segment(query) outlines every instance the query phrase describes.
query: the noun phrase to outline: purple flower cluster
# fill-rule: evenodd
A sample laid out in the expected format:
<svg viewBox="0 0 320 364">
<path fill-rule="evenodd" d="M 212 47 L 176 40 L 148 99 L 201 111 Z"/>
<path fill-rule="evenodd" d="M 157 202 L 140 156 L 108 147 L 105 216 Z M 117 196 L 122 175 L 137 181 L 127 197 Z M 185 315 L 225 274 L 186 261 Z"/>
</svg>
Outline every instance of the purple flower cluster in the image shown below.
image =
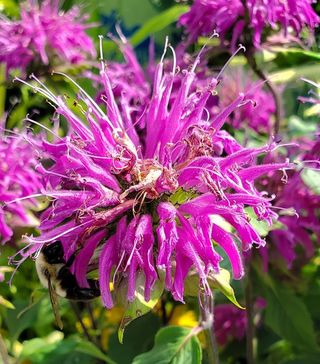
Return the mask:
<svg viewBox="0 0 320 364">
<path fill-rule="evenodd" d="M 90 37 L 85 34 L 85 29 L 90 26 L 84 24 L 84 18 L 81 17 L 79 8 L 75 7 L 66 12 L 59 11 L 59 0 L 45 0 L 39 5 L 34 1 L 29 0 L 28 2 L 23 2 L 20 9 L 21 17 L 19 20 L 13 20 L 7 19 L 3 14 L 0 18 L 0 61 L 6 64 L 7 71 L 14 69 L 18 69 L 25 71 L 31 63 L 41 63 L 45 65 L 56 62 L 55 57 L 61 62 L 65 62 L 76 64 L 84 60 L 89 56 L 95 56 L 95 50 L 94 45 Z"/>
<path fill-rule="evenodd" d="M 236 129 L 249 127 L 259 133 L 266 133 L 271 134 L 273 122 L 272 117 L 275 111 L 275 104 L 273 96 L 268 92 L 264 90 L 261 82 L 253 81 L 250 74 L 243 72 L 239 69 L 224 77 L 223 86 L 219 92 L 219 102 L 222 108 L 226 107 L 240 92 L 245 92 L 250 100 L 252 101 L 235 111 L 229 121 L 232 127 Z"/>
<path fill-rule="evenodd" d="M 271 174 L 262 180 L 264 187 L 268 189 L 269 193 L 275 193 L 277 196 L 275 204 L 278 208 L 290 211 L 293 210 L 292 213 L 284 213 L 279 218 L 279 222 L 282 223 L 282 227 L 272 230 L 270 234 L 271 242 L 268 246 L 264 247 L 261 251 L 264 262 L 265 269 L 267 269 L 268 261 L 275 259 L 280 255 L 290 268 L 297 257 L 297 246 L 301 245 L 303 249 L 305 257 L 309 259 L 314 255 L 314 247 L 313 238 L 319 242 L 320 236 L 319 220 L 320 212 L 320 195 L 316 193 L 306 185 L 302 176 L 306 171 L 315 169 L 319 171 L 320 159 L 320 141 L 319 136 L 316 141 L 299 139 L 299 155 L 295 157 L 304 168 L 297 167 L 297 171 L 289 171 L 289 178 L 287 183 L 283 183 L 279 175 Z M 285 159 L 280 153 L 276 159 L 278 162 Z M 289 153 L 295 155 L 294 150 Z M 276 249 L 272 249 L 273 245 Z"/>
<path fill-rule="evenodd" d="M 214 328 L 216 337 L 218 344 L 222 346 L 226 345 L 229 341 L 233 340 L 237 340 L 239 341 L 245 338 L 247 326 L 247 316 L 246 310 L 241 309 L 231 304 L 220 304 L 215 307 L 214 315 L 215 314 Z M 257 315 L 266 307 L 266 301 L 262 297 L 258 297 L 255 302 L 254 307 L 255 315 L 257 319 Z"/>
<path fill-rule="evenodd" d="M 41 186 L 40 176 L 35 169 L 38 163 L 35 157 L 34 149 L 27 139 L 27 135 L 7 135 L 1 134 L 0 137 L 0 228 L 0 242 L 3 243 L 9 241 L 13 234 L 12 228 L 20 225 L 27 226 L 35 222 L 29 210 L 37 206 L 36 200 L 31 198 L 23 199 L 40 191 Z"/>
<path fill-rule="evenodd" d="M 145 127 L 141 130 L 137 130 L 131 117 L 130 105 L 121 98 L 116 101 L 108 69 L 103 62 L 100 75 L 104 86 L 106 114 L 84 90 L 79 87 L 79 113 L 73 112 L 66 104 L 63 97 L 54 95 L 46 86 L 40 83 L 36 89 L 56 106 L 56 112 L 68 121 L 72 132 L 65 138 L 58 137 L 54 143 L 43 141 L 42 151 L 51 162 L 49 168 L 43 168 L 47 185 L 43 193 L 52 198 L 53 202 L 41 216 L 40 237 L 28 237 L 29 244 L 21 254 L 27 256 L 37 252 L 46 244 L 50 244 L 58 240 L 62 243 L 66 261 L 77 252 L 71 269 L 81 287 L 88 287 L 87 274 L 94 265 L 92 259 L 99 255 L 98 265 L 100 288 L 104 305 L 109 308 L 114 305 L 114 295 L 110 287 L 113 282 L 114 293 L 125 287 L 128 301 L 134 301 L 137 283 L 143 277 L 145 298 L 148 302 L 154 283 L 163 277 L 166 289 L 171 292 L 175 300 L 184 301 L 184 282 L 189 272 L 199 276 L 199 285 L 209 296 L 211 292 L 207 278 L 218 272 L 222 249 L 230 259 L 234 279 L 241 279 L 244 273 L 241 251 L 265 244 L 249 221 L 245 208 L 251 206 L 257 216 L 271 224 L 277 216 L 272 210 L 271 199 L 263 192 L 258 192 L 254 185 L 256 179 L 267 172 L 290 167 L 288 162 L 262 165 L 256 165 L 256 157 L 277 148 L 273 143 L 259 148 L 244 148 L 221 128 L 229 115 L 246 102 L 247 95 L 241 93 L 224 109 L 212 117 L 208 117 L 205 107 L 217 84 L 216 78 L 207 79 L 207 87 L 200 92 L 193 92 L 196 79 L 196 68 L 200 61 L 198 56 L 193 65 L 178 74 L 174 58 L 171 71 L 165 69 L 164 56 L 155 68 L 152 95 L 148 100 L 144 113 Z M 182 77 L 180 88 L 172 93 L 178 77 Z M 229 224 L 233 231 L 225 229 L 224 224 Z M 81 121 L 81 113 L 86 122 Z"/>
<path fill-rule="evenodd" d="M 276 0 L 272 1 L 258 0 L 246 0 L 244 6 L 244 2 L 240 0 L 195 0 L 190 10 L 185 14 L 180 17 L 179 23 L 186 28 L 188 35 L 189 42 L 193 42 L 201 35 L 210 35 L 214 29 L 218 32 L 223 40 L 226 39 L 230 40 L 231 49 L 235 49 L 239 42 L 243 42 L 242 35 L 249 30 L 252 31 L 252 40 L 254 47 L 260 48 L 265 30 L 271 29 L 277 30 L 280 28 L 286 36 L 291 27 L 298 36 L 305 26 L 313 30 L 319 23 L 319 18 L 311 7 L 312 0 Z M 250 29 L 246 29 L 246 12 L 248 13 Z"/>
<path fill-rule="evenodd" d="M 214 326 L 216 338 L 219 345 L 222 346 L 226 345 L 230 340 L 236 340 L 241 341 L 245 336 L 246 332 L 247 322 L 246 311 L 238 308 L 232 304 L 220 304 L 215 307 L 215 317 Z"/>
</svg>

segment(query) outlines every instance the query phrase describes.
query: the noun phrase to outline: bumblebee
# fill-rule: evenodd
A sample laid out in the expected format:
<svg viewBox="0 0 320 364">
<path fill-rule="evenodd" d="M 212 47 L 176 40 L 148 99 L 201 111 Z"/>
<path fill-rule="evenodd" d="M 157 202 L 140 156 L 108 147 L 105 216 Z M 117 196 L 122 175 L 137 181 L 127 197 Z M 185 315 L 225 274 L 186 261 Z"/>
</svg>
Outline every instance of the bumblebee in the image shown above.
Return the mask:
<svg viewBox="0 0 320 364">
<path fill-rule="evenodd" d="M 64 256 L 63 247 L 61 241 L 55 241 L 55 242 L 44 246 L 37 257 L 35 262 L 37 274 L 42 285 L 49 290 L 49 293 L 52 306 L 56 321 L 60 329 L 63 327 L 58 308 L 58 296 L 72 300 L 81 301 L 85 301 L 93 299 L 100 296 L 100 292 L 98 280 L 92 279 L 88 279 L 89 288 L 83 288 L 78 285 L 75 277 L 70 270 L 70 267 L 75 258 L 74 254 L 66 263 Z"/>
</svg>

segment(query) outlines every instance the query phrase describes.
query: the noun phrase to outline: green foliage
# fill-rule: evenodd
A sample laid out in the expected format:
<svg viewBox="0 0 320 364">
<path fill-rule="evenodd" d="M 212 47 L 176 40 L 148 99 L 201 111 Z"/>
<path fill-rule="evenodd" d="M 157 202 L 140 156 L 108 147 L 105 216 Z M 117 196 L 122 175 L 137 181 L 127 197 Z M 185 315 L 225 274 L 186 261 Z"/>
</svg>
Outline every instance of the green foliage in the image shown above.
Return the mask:
<svg viewBox="0 0 320 364">
<path fill-rule="evenodd" d="M 314 170 L 310 168 L 306 167 L 301 173 L 302 180 L 303 180 L 307 187 L 309 187 L 314 194 L 320 195 L 320 171 Z"/>
<path fill-rule="evenodd" d="M 117 364 L 132 364 L 133 359 L 138 355 L 151 349 L 153 345 L 155 336 L 161 326 L 159 317 L 151 313 L 150 312 L 129 324 L 125 331 L 124 340 L 122 345 L 119 341 L 117 331 L 110 337 L 108 354 Z"/>
<path fill-rule="evenodd" d="M 279 364 L 318 364 L 319 362 L 319 353 L 315 354 L 313 354 L 299 355 L 295 357 L 289 359 L 285 359 L 280 362 Z"/>
<path fill-rule="evenodd" d="M 179 17 L 182 14 L 188 10 L 188 6 L 176 5 L 154 17 L 145 23 L 130 39 L 132 45 L 136 46 L 149 36 L 163 29 L 167 26 L 176 21 Z"/>
<path fill-rule="evenodd" d="M 300 64 L 304 64 L 308 62 L 320 62 L 320 53 L 311 51 L 300 48 L 295 48 L 273 47 L 272 50 L 276 56 L 272 61 L 280 68 L 295 66 Z"/>
<path fill-rule="evenodd" d="M 201 364 L 202 354 L 201 347 L 197 337 L 194 336 L 190 330 L 185 328 L 172 326 L 161 329 L 157 334 L 155 340 L 155 344 L 152 350 L 138 356 L 134 359 L 133 364 L 146 364 L 144 363 L 153 364 Z"/>
<path fill-rule="evenodd" d="M 230 283 L 230 274 L 228 270 L 221 268 L 219 274 L 211 274 L 208 278 L 208 282 L 212 290 L 217 290 L 221 292 L 224 296 L 236 306 L 241 309 L 245 308 L 239 304 L 236 298 L 234 290 Z M 191 275 L 186 278 L 185 283 L 185 294 L 196 297 L 199 295 L 199 279 L 197 275 Z"/>
<path fill-rule="evenodd" d="M 81 339 L 78 337 L 70 337 L 64 340 L 62 332 L 52 332 L 48 338 L 36 338 L 28 341 L 24 346 L 17 363 L 23 363 L 27 360 L 31 360 L 33 364 L 41 364 L 43 363 L 54 364 L 58 362 L 62 364 L 75 364 L 80 362 L 85 364 L 93 363 L 93 358 L 98 359 L 103 363 L 114 364 L 114 362 L 110 359 L 91 343 Z M 94 362 L 99 363 L 96 359 Z"/>
<path fill-rule="evenodd" d="M 9 16 L 13 16 L 17 17 L 19 14 L 19 10 L 17 4 L 12 0 L 0 0 L 0 12 L 2 12 Z"/>
<path fill-rule="evenodd" d="M 313 351 L 318 349 L 317 341 L 311 317 L 303 301 L 294 293 L 288 288 L 278 284 L 277 284 L 269 279 L 264 282 L 267 283 L 266 290 L 267 307 L 265 320 L 267 325 L 277 334 L 282 338 L 287 340 L 298 348 L 306 349 L 309 351 Z"/>
<path fill-rule="evenodd" d="M 144 278 L 142 274 L 137 278 L 136 282 L 135 299 L 131 302 L 126 302 L 126 309 L 118 330 L 118 335 L 120 343 L 122 343 L 125 329 L 132 321 L 151 311 L 158 302 L 163 292 L 164 287 L 164 283 L 160 281 L 156 281 L 152 291 L 150 300 L 147 303 L 144 298 Z"/>
</svg>

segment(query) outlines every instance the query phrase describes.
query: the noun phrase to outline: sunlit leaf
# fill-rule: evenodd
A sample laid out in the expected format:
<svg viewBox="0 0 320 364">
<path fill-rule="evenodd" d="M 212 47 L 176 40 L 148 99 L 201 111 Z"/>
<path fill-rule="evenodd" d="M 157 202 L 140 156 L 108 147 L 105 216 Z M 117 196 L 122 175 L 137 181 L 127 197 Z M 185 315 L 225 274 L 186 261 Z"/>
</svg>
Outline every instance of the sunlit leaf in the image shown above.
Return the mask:
<svg viewBox="0 0 320 364">
<path fill-rule="evenodd" d="M 320 195 L 320 171 L 316 171 L 308 168 L 305 168 L 301 173 L 301 177 L 303 181 L 315 194 Z"/>
<path fill-rule="evenodd" d="M 187 201 L 195 197 L 196 197 L 196 193 L 192 191 L 185 191 L 184 189 L 180 188 L 176 190 L 176 192 L 171 195 L 169 201 L 173 204 L 182 204 Z"/>
<path fill-rule="evenodd" d="M 15 308 L 13 304 L 2 296 L 1 294 L 0 297 L 0 305 L 1 305 L 9 309 L 13 309 Z"/>
<path fill-rule="evenodd" d="M 302 48 L 272 47 L 272 52 L 277 56 L 272 61 L 280 67 L 285 67 L 298 65 L 307 63 L 308 62 L 319 62 L 320 58 L 320 53 L 307 50 Z"/>
<path fill-rule="evenodd" d="M 209 285 L 212 289 L 217 289 L 235 305 L 240 308 L 243 309 L 243 308 L 237 300 L 233 289 L 230 283 L 230 279 L 231 277 L 229 271 L 225 269 L 221 268 L 219 274 L 211 274 L 207 277 Z M 199 278 L 197 274 L 192 274 L 186 278 L 185 283 L 185 294 L 192 296 L 197 297 L 199 293 Z"/>
<path fill-rule="evenodd" d="M 247 207 L 246 206 L 245 211 L 250 220 L 250 223 L 260 236 L 263 237 L 267 236 L 269 232 L 275 229 L 283 228 L 283 224 L 278 221 L 274 221 L 274 222 L 271 226 L 264 220 L 259 220 L 256 215 L 252 207 Z M 292 216 L 292 210 L 291 212 L 288 208 L 288 215 L 290 212 Z"/>
<path fill-rule="evenodd" d="M 300 66 L 290 67 L 287 68 L 280 71 L 277 71 L 271 74 L 270 73 L 269 79 L 273 81 L 271 82 L 283 84 L 291 81 L 300 79 L 302 77 L 312 78 L 312 80 L 315 76 L 318 77 L 320 70 L 320 64 L 318 63 L 316 64 L 309 64 Z"/>
<path fill-rule="evenodd" d="M 224 269 L 220 269 L 220 270 L 219 274 L 214 274 L 212 279 L 209 280 L 209 284 L 211 288 L 215 288 L 219 290 L 222 293 L 234 304 L 238 307 L 242 309 L 245 308 L 240 305 L 235 296 L 234 290 L 230 284 L 230 272 Z"/>
<path fill-rule="evenodd" d="M 149 301 L 145 301 L 144 294 L 144 278 L 143 274 L 138 274 L 136 281 L 136 285 L 135 298 L 133 302 L 129 302 L 127 306 L 118 331 L 118 336 L 121 343 L 123 342 L 124 331 L 127 325 L 128 325 L 134 320 L 144 315 L 154 308 L 161 296 L 163 292 L 164 286 L 163 282 L 159 280 L 156 281 L 152 290 L 151 291 L 151 297 Z"/>
<path fill-rule="evenodd" d="M 182 327 L 174 326 L 162 328 L 157 334 L 155 340 L 155 344 L 151 351 L 138 356 L 134 359 L 133 364 L 176 364 L 200 364 L 202 359 L 202 353 L 200 344 L 198 338 L 192 334 L 191 330 Z"/>
<path fill-rule="evenodd" d="M 10 16 L 17 16 L 19 12 L 17 4 L 12 0 L 0 0 L 0 12 L 2 12 Z"/>
</svg>

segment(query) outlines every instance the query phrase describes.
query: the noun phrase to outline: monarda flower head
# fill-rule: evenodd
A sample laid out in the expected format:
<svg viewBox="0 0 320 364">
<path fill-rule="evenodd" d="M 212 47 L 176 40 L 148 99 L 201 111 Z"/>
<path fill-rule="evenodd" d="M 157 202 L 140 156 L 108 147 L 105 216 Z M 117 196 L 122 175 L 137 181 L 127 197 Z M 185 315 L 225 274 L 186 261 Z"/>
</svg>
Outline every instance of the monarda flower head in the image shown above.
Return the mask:
<svg viewBox="0 0 320 364">
<path fill-rule="evenodd" d="M 218 82 L 215 78 L 207 79 L 207 87 L 201 93 L 189 92 L 193 87 L 199 55 L 191 67 L 181 71 L 183 78 L 180 88 L 172 100 L 172 89 L 177 76 L 175 58 L 171 71 L 164 71 L 164 55 L 156 67 L 152 92 L 145 114 L 145 128 L 138 133 L 126 109 L 127 105 L 121 105 L 121 112 L 116 102 L 107 68 L 103 62 L 100 74 L 105 87 L 106 112 L 79 86 L 79 112 L 72 111 L 65 102 L 63 96 L 57 96 L 37 79 L 38 85 L 33 87 L 56 106 L 56 113 L 68 120 L 71 130 L 67 137 L 58 137 L 54 143 L 43 141 L 42 152 L 50 161 L 50 168 L 42 168 L 46 178 L 46 187 L 42 194 L 49 196 L 54 201 L 41 216 L 40 236 L 28 238 L 29 243 L 22 253 L 24 257 L 36 253 L 45 246 L 58 241 L 62 244 L 66 261 L 75 256 L 71 268 L 80 287 L 89 287 L 87 273 L 94 268 L 94 258 L 98 256 L 99 284 L 104 305 L 109 308 L 114 306 L 114 296 L 125 288 L 125 299 L 130 302 L 135 299 L 137 285 L 142 283 L 144 300 L 149 301 L 154 285 L 161 280 L 176 301 L 184 301 L 184 283 L 189 274 L 199 277 L 199 289 L 210 297 L 211 291 L 208 281 L 211 276 L 219 272 L 219 264 L 222 259 L 220 250 L 224 250 L 231 263 L 234 279 L 241 279 L 244 273 L 241 251 L 265 244 L 250 223 L 246 211 L 247 206 L 252 207 L 257 217 L 270 223 L 278 216 L 272 211 L 271 198 L 255 189 L 254 180 L 268 171 L 289 167 L 288 162 L 256 166 L 256 157 L 275 148 L 274 143 L 258 148 L 243 148 L 221 128 L 229 114 L 246 102 L 246 94 L 240 94 L 223 110 L 210 119 L 204 107 Z M 224 228 L 225 223 L 230 227 L 230 231 Z"/>
<path fill-rule="evenodd" d="M 46 0 L 39 4 L 35 1 L 30 0 L 22 3 L 20 8 L 21 18 L 18 20 L 11 20 L 2 15 L 0 19 L 0 61 L 6 64 L 7 71 L 14 69 L 20 69 L 23 73 L 33 63 L 40 63 L 44 65 L 60 63 L 69 63 L 76 64 L 84 60 L 89 56 L 95 57 L 95 49 L 92 40 L 86 34 L 84 30 L 90 26 L 84 24 L 84 17 L 81 17 L 79 7 L 74 7 L 66 12 L 59 11 L 59 0 Z"/>
<path fill-rule="evenodd" d="M 313 30 L 319 23 L 319 18 L 311 6 L 312 1 L 308 0 L 277 0 L 273 1 L 257 0 L 195 0 L 189 11 L 181 16 L 179 22 L 185 28 L 189 38 L 189 42 L 193 42 L 201 35 L 210 35 L 214 29 L 220 34 L 223 40 L 228 39 L 233 50 L 239 41 L 246 43 L 242 38 L 242 34 L 251 30 L 253 44 L 255 47 L 260 48 L 262 37 L 270 28 L 276 30 L 282 30 L 286 35 L 291 27 L 298 37 L 305 26 Z M 248 25 L 246 25 L 246 13 L 248 13 Z"/>
<path fill-rule="evenodd" d="M 12 237 L 14 228 L 21 226 L 27 226 L 34 225 L 36 219 L 32 216 L 31 209 L 37 207 L 37 200 L 29 197 L 40 191 L 41 186 L 40 179 L 40 175 L 36 169 L 38 163 L 34 148 L 28 139 L 31 139 L 25 134 L 18 135 L 10 133 L 6 135 L 1 130 L 0 133 L 0 243 L 5 243 Z"/>
<path fill-rule="evenodd" d="M 295 170 L 291 170 L 288 174 L 289 178 L 284 180 L 278 174 L 272 173 L 268 176 L 263 177 L 260 181 L 265 189 L 277 196 L 274 204 L 280 211 L 283 210 L 278 220 L 282 225 L 270 232 L 270 243 L 262 249 L 260 251 L 263 257 L 265 270 L 267 270 L 269 261 L 274 261 L 278 260 L 279 256 L 285 261 L 289 269 L 300 258 L 302 262 L 313 257 L 315 252 L 314 242 L 319 241 L 320 237 L 319 219 L 320 217 L 320 198 L 319 189 L 317 189 L 317 182 L 312 182 L 312 179 L 316 181 L 319 177 L 320 169 L 320 139 L 318 134 L 315 140 L 299 139 L 296 141 L 299 148 L 288 148 L 288 153 L 291 159 L 295 159 L 298 163 Z M 272 156 L 268 161 L 279 162 L 284 160 L 284 156 L 280 153 Z M 302 254 L 298 254 L 298 246 L 302 247 Z"/>
</svg>

